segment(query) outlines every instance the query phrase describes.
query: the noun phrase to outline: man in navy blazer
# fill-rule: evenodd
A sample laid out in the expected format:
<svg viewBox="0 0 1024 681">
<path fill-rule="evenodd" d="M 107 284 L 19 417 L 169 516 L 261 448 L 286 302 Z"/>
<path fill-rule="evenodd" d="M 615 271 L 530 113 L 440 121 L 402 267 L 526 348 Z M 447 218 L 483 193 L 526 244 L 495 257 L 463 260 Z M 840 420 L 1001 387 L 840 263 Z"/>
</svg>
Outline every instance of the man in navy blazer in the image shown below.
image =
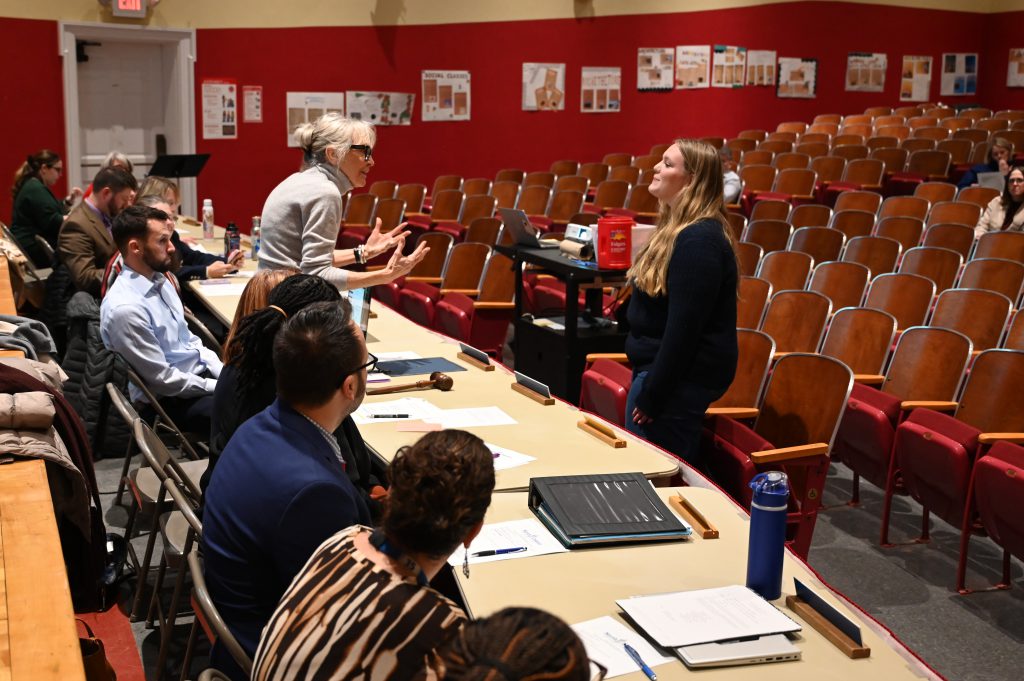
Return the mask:
<svg viewBox="0 0 1024 681">
<path fill-rule="evenodd" d="M 226 445 L 204 498 L 202 545 L 205 575 L 211 596 L 226 624 L 250 656 L 254 655 L 262 630 L 291 581 L 322 541 L 350 525 L 371 523 L 370 511 L 346 474 L 340 448 L 332 433 L 359 406 L 365 394 L 366 372 L 377 361 L 367 352 L 363 335 L 351 318 L 351 305 L 345 301 L 309 305 L 286 322 L 274 340 L 273 358 L 277 379 L 277 398 L 270 406 L 241 425 Z M 227 673 L 239 672 L 224 651 L 214 648 L 213 664 Z"/>
</svg>

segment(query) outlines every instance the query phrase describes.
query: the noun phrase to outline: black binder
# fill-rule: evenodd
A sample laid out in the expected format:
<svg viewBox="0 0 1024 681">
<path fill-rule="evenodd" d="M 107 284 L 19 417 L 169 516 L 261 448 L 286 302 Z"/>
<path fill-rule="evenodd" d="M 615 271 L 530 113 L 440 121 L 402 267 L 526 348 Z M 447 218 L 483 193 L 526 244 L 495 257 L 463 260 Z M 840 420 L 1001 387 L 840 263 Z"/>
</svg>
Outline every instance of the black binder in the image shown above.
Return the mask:
<svg viewBox="0 0 1024 681">
<path fill-rule="evenodd" d="M 154 162 L 147 175 L 171 178 L 184 178 L 197 177 L 203 168 L 210 156 L 209 154 L 185 154 L 181 155 L 160 155 Z"/>
<path fill-rule="evenodd" d="M 529 507 L 562 544 L 570 549 L 592 546 L 658 541 L 676 541 L 684 539 L 693 531 L 672 513 L 643 475 L 636 473 L 545 477 L 531 479 L 528 501 Z"/>
</svg>

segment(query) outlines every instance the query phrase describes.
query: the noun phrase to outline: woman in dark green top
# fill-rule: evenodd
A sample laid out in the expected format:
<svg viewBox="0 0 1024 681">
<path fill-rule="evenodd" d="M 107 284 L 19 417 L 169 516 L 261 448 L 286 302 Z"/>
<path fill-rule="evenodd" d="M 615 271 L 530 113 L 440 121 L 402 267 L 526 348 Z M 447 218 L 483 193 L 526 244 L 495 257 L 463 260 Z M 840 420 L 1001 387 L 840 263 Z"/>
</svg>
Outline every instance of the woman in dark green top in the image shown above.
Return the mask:
<svg viewBox="0 0 1024 681">
<path fill-rule="evenodd" d="M 53 195 L 49 188 L 57 182 L 63 170 L 61 158 L 54 152 L 44 149 L 28 157 L 16 173 L 12 190 L 14 196 L 11 229 L 22 249 L 37 267 L 48 267 L 53 266 L 44 250 L 35 241 L 36 234 L 42 236 L 56 250 L 59 230 L 70 207 L 82 194 L 81 188 L 74 187 L 71 192 L 62 202 Z"/>
</svg>

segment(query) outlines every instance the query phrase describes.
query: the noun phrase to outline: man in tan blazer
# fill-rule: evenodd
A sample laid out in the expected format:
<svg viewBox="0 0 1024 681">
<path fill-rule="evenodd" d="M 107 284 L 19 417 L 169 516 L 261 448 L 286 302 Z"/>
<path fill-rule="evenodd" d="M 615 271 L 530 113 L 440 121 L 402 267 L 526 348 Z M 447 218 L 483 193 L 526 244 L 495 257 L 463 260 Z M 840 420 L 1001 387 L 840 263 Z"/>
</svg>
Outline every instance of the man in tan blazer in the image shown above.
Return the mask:
<svg viewBox="0 0 1024 681">
<path fill-rule="evenodd" d="M 93 181 L 93 193 L 70 212 L 60 230 L 58 240 L 58 254 L 61 261 L 68 267 L 76 290 L 88 292 L 96 297 L 100 297 L 102 277 L 107 263 L 117 250 L 111 234 L 112 221 L 121 211 L 132 203 L 138 183 L 131 174 L 121 168 L 113 167 L 100 170 Z"/>
</svg>

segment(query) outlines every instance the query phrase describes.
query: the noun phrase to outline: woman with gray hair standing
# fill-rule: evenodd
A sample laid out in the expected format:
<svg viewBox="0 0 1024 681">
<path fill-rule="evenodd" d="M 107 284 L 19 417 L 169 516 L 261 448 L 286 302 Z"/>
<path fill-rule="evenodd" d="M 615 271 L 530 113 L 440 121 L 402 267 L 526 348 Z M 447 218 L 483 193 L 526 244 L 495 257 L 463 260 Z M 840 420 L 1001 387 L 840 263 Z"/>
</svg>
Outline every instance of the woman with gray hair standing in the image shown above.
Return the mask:
<svg viewBox="0 0 1024 681">
<path fill-rule="evenodd" d="M 408 257 L 401 253 L 407 233 L 401 226 L 386 234 L 381 233 L 379 220 L 364 245 L 354 249 L 336 250 L 335 246 L 342 216 L 342 197 L 353 188 L 364 187 L 369 170 L 375 165 L 372 154 L 376 136 L 373 126 L 366 122 L 347 118 L 337 113 L 329 113 L 296 129 L 295 137 L 304 153 L 303 169 L 287 178 L 271 191 L 263 208 L 261 227 L 260 269 L 298 268 L 302 273 L 321 276 L 342 290 L 366 287 L 387 283 L 406 274 L 423 258 L 427 250 L 422 244 Z M 392 249 L 395 253 L 383 269 L 371 272 L 359 272 L 342 269 L 346 265 L 361 264 Z"/>
</svg>

